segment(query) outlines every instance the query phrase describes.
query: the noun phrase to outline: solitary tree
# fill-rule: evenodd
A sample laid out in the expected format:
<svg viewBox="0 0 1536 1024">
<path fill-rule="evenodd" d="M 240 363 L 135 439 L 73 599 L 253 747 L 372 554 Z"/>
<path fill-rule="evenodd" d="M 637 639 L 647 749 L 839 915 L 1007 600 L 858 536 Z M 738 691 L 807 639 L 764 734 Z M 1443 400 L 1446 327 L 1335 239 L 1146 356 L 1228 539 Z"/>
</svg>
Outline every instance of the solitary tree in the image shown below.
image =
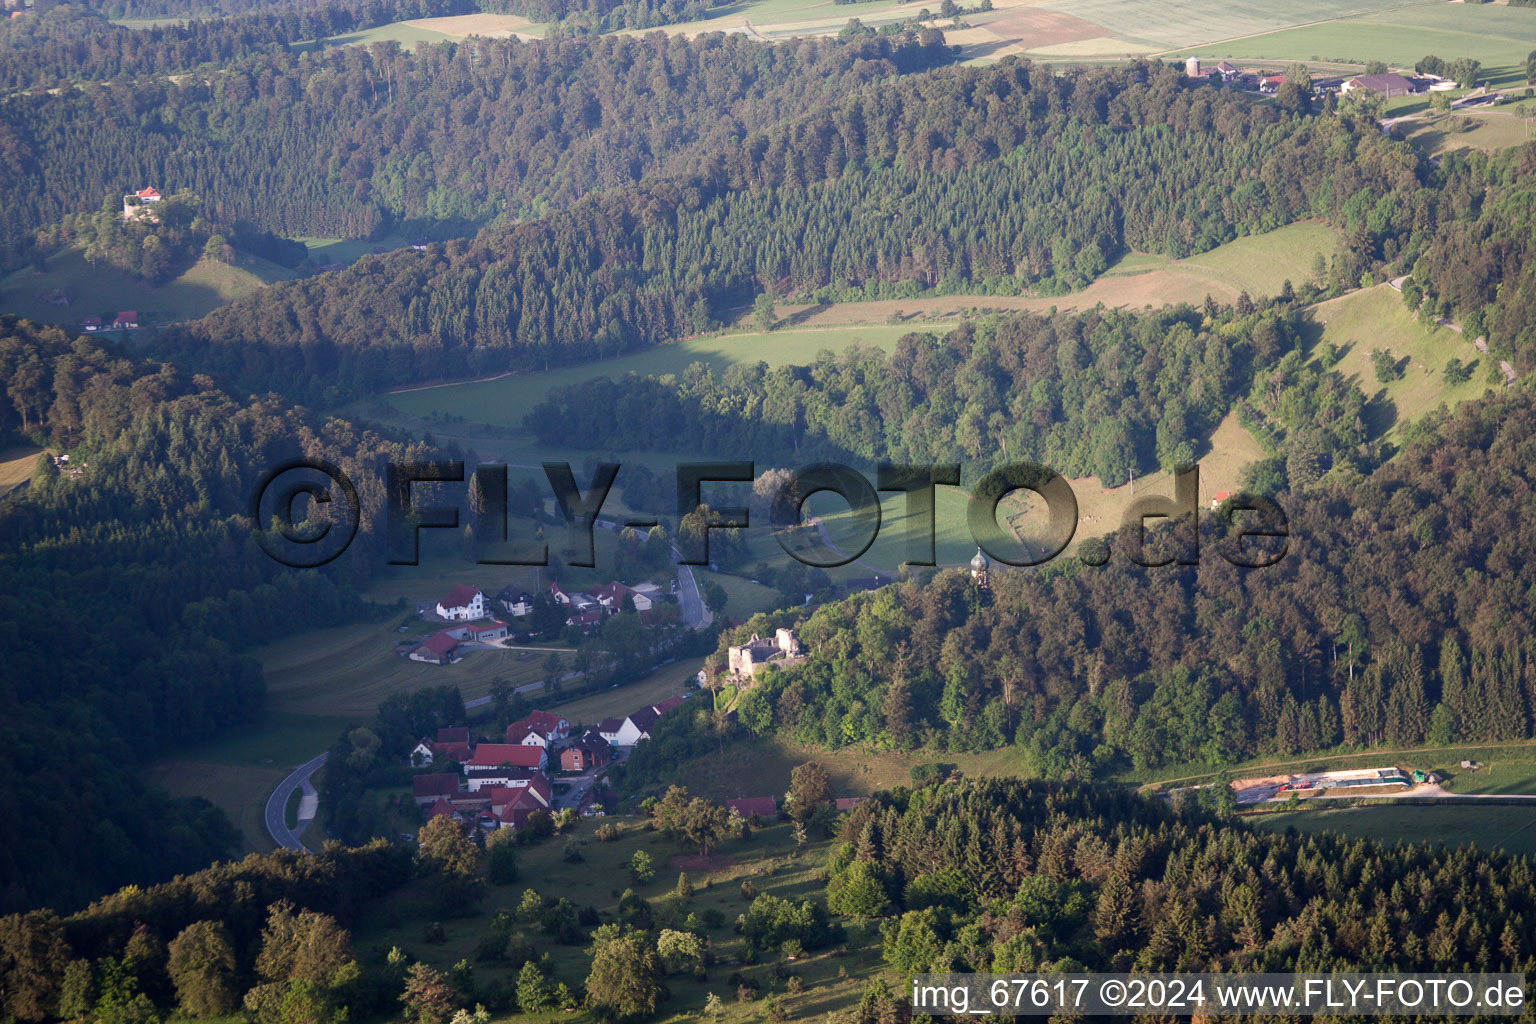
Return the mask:
<svg viewBox="0 0 1536 1024">
<path fill-rule="evenodd" d="M 812 816 L 819 807 L 833 800 L 829 772 L 817 762 L 810 761 L 792 770 L 789 794 L 790 813 L 798 821 L 804 822 Z"/>
<path fill-rule="evenodd" d="M 444 974 L 419 961 L 408 969 L 404 992 L 400 996 L 406 1019 L 417 1024 L 445 1024 L 451 1015 L 458 995 Z"/>
<path fill-rule="evenodd" d="M 663 971 L 660 959 L 643 933 L 632 932 L 602 940 L 595 946 L 591 972 L 586 981 L 588 1005 L 601 1020 L 615 1022 L 641 1019 L 653 1013 L 668 993 L 661 980 Z"/>
</svg>

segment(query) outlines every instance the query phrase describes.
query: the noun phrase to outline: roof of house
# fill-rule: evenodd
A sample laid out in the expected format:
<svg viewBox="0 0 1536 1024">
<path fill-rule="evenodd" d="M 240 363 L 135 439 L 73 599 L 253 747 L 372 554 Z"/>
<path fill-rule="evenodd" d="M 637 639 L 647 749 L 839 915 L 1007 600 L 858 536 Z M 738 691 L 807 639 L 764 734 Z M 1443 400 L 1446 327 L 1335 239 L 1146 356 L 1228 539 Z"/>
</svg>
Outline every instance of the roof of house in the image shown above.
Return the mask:
<svg viewBox="0 0 1536 1024">
<path fill-rule="evenodd" d="M 509 782 L 516 779 L 529 780 L 540 773 L 537 768 L 515 766 L 507 768 L 490 767 L 472 768 L 466 768 L 464 775 L 469 780 L 483 780 L 499 782 L 504 780 Z M 482 786 L 482 790 L 488 787 Z"/>
<path fill-rule="evenodd" d="M 512 725 L 525 725 L 547 736 L 564 728 L 568 728 L 569 724 L 564 718 L 555 713 L 537 710 L 530 713 Z"/>
<path fill-rule="evenodd" d="M 470 758 L 472 751 L 471 745 L 466 741 L 460 742 L 436 743 L 430 744 L 435 756 L 441 756 L 447 759 L 465 763 Z"/>
<path fill-rule="evenodd" d="M 866 797 L 858 796 L 852 797 L 837 798 L 834 802 L 836 810 L 840 812 L 850 810 L 866 799 Z"/>
<path fill-rule="evenodd" d="M 477 588 L 464 584 L 457 584 L 439 604 L 445 608 L 455 608 L 466 607 L 472 603 L 481 593 Z"/>
<path fill-rule="evenodd" d="M 138 313 L 134 310 L 124 310 L 118 312 L 115 318 L 115 322 L 135 322 L 138 318 Z"/>
<path fill-rule="evenodd" d="M 600 734 L 616 734 L 623 725 L 623 720 L 615 717 L 609 717 L 604 719 L 594 727 L 595 731 Z"/>
<path fill-rule="evenodd" d="M 457 774 L 449 773 L 433 773 L 429 774 L 418 775 L 413 778 L 413 796 L 420 798 L 430 796 L 444 796 L 459 792 L 460 778 Z"/>
<path fill-rule="evenodd" d="M 427 814 L 428 819 L 441 815 L 450 815 L 454 812 L 451 804 L 444 798 L 440 797 L 433 805 Z"/>
<path fill-rule="evenodd" d="M 658 715 L 664 714 L 682 704 L 685 699 L 680 696 L 674 696 L 652 705 L 652 709 L 656 711 Z"/>
<path fill-rule="evenodd" d="M 591 595 L 602 603 L 617 606 L 622 604 L 624 596 L 631 592 L 628 587 L 617 581 L 611 581 L 591 591 Z"/>
<path fill-rule="evenodd" d="M 508 743 L 504 744 L 482 743 L 477 746 L 469 766 L 476 768 L 495 768 L 505 763 L 517 767 L 537 768 L 542 763 L 543 750 L 539 747 Z"/>
<path fill-rule="evenodd" d="M 771 796 L 749 798 L 738 798 L 725 801 L 727 807 L 744 817 L 753 815 L 764 816 L 776 815 L 778 811 L 776 800 Z"/>
<path fill-rule="evenodd" d="M 424 648 L 433 653 L 445 656 L 455 651 L 459 642 L 445 631 L 433 635 L 421 643 L 417 649 Z"/>
<path fill-rule="evenodd" d="M 1377 92 L 1386 93 L 1393 92 L 1404 94 L 1413 91 L 1414 85 L 1410 80 L 1400 74 L 1392 73 L 1359 76 L 1350 80 L 1353 86 L 1366 88 Z"/>
<path fill-rule="evenodd" d="M 638 710 L 627 717 L 627 721 L 641 732 L 647 732 L 652 725 L 661 717 L 661 713 L 656 711 L 653 707 L 647 707 Z"/>
<path fill-rule="evenodd" d="M 498 630 L 503 630 L 507 628 L 507 624 L 494 618 L 490 618 L 469 624 L 467 628 L 476 633 L 491 632 Z"/>
<path fill-rule="evenodd" d="M 528 736 L 542 736 L 537 730 L 526 723 L 518 722 L 508 725 L 505 736 L 508 743 L 517 744 L 522 744 Z"/>
<path fill-rule="evenodd" d="M 93 316 L 91 317 L 87 317 L 83 319 L 83 324 L 86 326 L 100 326 L 101 322 L 102 322 L 100 317 Z"/>
<path fill-rule="evenodd" d="M 469 739 L 469 727 L 451 727 L 439 728 L 436 733 L 436 742 L 442 744 L 462 742 L 467 743 Z"/>
<path fill-rule="evenodd" d="M 509 585 L 497 595 L 497 599 L 515 604 L 527 602 L 532 600 L 532 595 L 522 588 L 515 585 Z"/>
<path fill-rule="evenodd" d="M 594 608 L 571 615 L 567 620 L 567 624 L 580 626 L 600 622 L 604 619 L 605 613 L 599 608 Z"/>
<path fill-rule="evenodd" d="M 1227 61 L 1223 60 L 1216 65 L 1217 69 L 1222 72 L 1228 74 L 1236 73 L 1239 69 Z"/>
<path fill-rule="evenodd" d="M 589 732 L 578 740 L 566 746 L 562 751 L 562 756 L 567 751 L 585 752 L 594 759 L 606 760 L 609 755 L 609 743 L 600 736 Z"/>
<path fill-rule="evenodd" d="M 136 191 L 135 195 L 142 199 L 147 198 L 159 198 L 160 194 L 154 187 L 147 187 L 146 188 Z"/>
</svg>

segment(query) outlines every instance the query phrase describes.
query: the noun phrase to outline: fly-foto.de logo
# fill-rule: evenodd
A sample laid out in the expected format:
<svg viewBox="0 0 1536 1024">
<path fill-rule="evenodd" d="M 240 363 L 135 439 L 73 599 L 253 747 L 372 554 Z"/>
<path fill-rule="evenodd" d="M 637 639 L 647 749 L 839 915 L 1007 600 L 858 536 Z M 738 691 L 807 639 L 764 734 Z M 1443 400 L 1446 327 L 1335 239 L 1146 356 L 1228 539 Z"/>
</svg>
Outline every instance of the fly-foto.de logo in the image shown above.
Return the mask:
<svg viewBox="0 0 1536 1024">
<path fill-rule="evenodd" d="M 936 489 L 961 485 L 960 464 L 878 465 L 874 481 L 850 466 L 827 462 L 776 474 L 767 504 L 767 527 L 784 552 L 804 565 L 829 569 L 861 559 L 882 533 L 882 494 L 900 495 L 904 504 L 902 562 L 916 566 L 936 566 Z M 463 522 L 472 522 L 478 564 L 548 566 L 549 543 L 513 540 L 506 464 L 479 464 L 468 478 L 462 460 L 386 464 L 381 496 L 366 518 L 382 510 L 388 564 L 417 565 L 422 530 L 461 531 Z M 331 461 L 305 457 L 272 466 L 255 482 L 248 505 L 257 542 L 270 557 L 293 568 L 316 567 L 334 560 L 352 544 L 366 513 L 353 480 Z M 964 512 L 968 536 L 989 559 L 1010 566 L 1037 566 L 1053 561 L 1071 546 L 1081 521 L 1076 493 L 1068 479 L 1045 466 L 1017 461 L 991 470 L 970 489 Z M 753 461 L 684 462 L 676 466 L 676 520 L 669 534 L 680 565 L 710 565 L 710 534 L 761 528 L 746 504 L 705 503 L 705 486 L 715 494 L 759 480 Z M 1173 474 L 1173 495 L 1147 494 L 1133 499 L 1120 522 L 1135 535 L 1126 556 L 1143 567 L 1198 564 L 1201 545 L 1198 466 Z M 568 462 L 544 462 L 541 468 L 566 532 L 563 548 L 567 565 L 595 567 L 594 529 L 599 525 L 647 530 L 665 527 L 658 515 L 603 511 L 622 466 L 618 463 L 598 463 L 584 489 Z M 1288 522 L 1278 502 L 1267 496 L 1240 492 L 1225 497 L 1215 511 L 1227 527 L 1217 547 L 1220 557 L 1240 568 L 1263 568 L 1277 563 L 1288 551 Z M 842 541 L 835 547 L 823 529 L 807 527 L 804 505 L 823 491 L 839 495 L 849 508 Z M 1042 526 L 1025 537 L 999 523 L 999 505 L 1018 491 L 1032 492 L 1044 505 L 1031 518 Z M 1086 565 L 1101 566 L 1111 558 L 1108 545 L 1082 545 L 1076 556 Z M 1147 549 L 1148 532 L 1164 521 L 1174 530 L 1151 554 Z M 420 501 L 423 485 L 431 485 L 432 498 Z"/>
</svg>

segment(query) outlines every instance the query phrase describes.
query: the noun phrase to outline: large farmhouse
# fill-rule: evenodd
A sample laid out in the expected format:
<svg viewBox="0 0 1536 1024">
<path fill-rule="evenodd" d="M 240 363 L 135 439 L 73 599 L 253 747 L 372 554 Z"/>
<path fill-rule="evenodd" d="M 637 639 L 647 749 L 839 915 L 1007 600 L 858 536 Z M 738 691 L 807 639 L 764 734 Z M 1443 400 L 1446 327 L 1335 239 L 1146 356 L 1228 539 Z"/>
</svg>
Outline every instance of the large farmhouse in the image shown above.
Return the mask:
<svg viewBox="0 0 1536 1024">
<path fill-rule="evenodd" d="M 463 584 L 458 584 L 436 606 L 436 614 L 445 620 L 456 621 L 468 621 L 486 617 L 485 597 L 479 589 Z"/>
</svg>

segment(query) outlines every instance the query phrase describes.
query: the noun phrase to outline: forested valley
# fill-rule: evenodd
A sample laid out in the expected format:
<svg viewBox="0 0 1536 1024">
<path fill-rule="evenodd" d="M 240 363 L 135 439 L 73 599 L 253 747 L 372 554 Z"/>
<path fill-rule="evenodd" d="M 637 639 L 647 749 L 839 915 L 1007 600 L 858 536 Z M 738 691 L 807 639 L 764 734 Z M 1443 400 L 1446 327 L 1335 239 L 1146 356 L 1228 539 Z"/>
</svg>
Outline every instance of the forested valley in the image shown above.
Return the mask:
<svg viewBox="0 0 1536 1024">
<path fill-rule="evenodd" d="M 229 853 L 236 838 L 223 814 L 205 801 L 173 801 L 141 780 L 137 769 L 152 754 L 256 721 L 262 711 L 265 691 L 259 664 L 245 652 L 262 639 L 369 615 L 355 590 L 384 559 L 377 523 L 383 502 L 381 462 L 432 454 L 418 442 L 390 439 L 333 418 L 323 420 L 271 398 L 235 400 L 207 378 L 7 318 L 0 325 L 0 428 L 73 453 L 63 472 L 44 454 L 32 484 L 0 505 L 0 615 L 8 652 L 0 692 L 8 711 L 1 723 L 0 776 L 12 781 L 0 793 L 9 839 L 0 850 L 0 908 L 75 907 L 103 891 L 195 869 Z M 250 487 L 260 470 L 294 454 L 323 455 L 355 475 L 366 521 L 355 555 L 323 570 L 287 571 L 256 547 L 247 513 Z M 29 795 L 56 789 L 61 779 L 72 779 L 69 815 Z"/>
</svg>

